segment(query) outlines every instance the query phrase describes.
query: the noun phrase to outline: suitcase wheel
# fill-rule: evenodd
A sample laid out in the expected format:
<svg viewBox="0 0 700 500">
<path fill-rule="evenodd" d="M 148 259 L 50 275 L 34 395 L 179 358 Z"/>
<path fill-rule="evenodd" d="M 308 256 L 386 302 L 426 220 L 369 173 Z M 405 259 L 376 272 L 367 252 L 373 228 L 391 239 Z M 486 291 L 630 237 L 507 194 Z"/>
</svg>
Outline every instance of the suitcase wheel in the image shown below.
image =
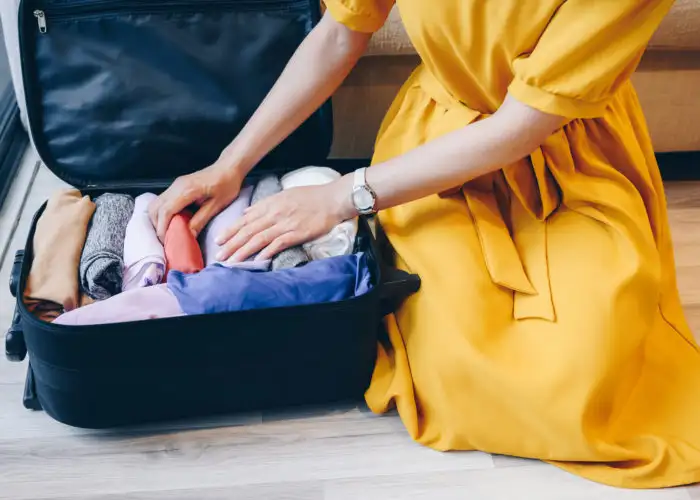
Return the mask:
<svg viewBox="0 0 700 500">
<path fill-rule="evenodd" d="M 6 358 L 12 362 L 20 362 L 24 360 L 27 353 L 27 349 L 22 330 L 19 312 L 17 308 L 15 308 L 12 323 L 5 336 L 5 342 Z"/>
</svg>

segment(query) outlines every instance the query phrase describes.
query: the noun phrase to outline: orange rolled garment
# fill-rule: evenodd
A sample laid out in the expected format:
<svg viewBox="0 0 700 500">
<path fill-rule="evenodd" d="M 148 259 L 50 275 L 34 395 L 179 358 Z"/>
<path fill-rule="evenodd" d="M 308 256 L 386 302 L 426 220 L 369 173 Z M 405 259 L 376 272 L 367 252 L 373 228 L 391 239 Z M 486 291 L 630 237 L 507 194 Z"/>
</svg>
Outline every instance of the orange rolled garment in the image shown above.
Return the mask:
<svg viewBox="0 0 700 500">
<path fill-rule="evenodd" d="M 193 214 L 189 211 L 185 210 L 174 216 L 171 220 L 166 232 L 164 242 L 164 247 L 167 271 L 176 270 L 189 274 L 198 272 L 204 268 L 204 263 L 202 253 L 197 240 L 190 230 L 189 224 Z"/>
</svg>

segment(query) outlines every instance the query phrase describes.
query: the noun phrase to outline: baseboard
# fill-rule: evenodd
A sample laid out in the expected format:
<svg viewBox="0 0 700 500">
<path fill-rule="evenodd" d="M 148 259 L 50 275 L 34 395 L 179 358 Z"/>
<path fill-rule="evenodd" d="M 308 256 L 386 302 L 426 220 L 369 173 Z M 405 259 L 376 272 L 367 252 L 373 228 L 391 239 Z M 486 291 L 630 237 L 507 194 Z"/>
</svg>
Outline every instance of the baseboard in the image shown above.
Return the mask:
<svg viewBox="0 0 700 500">
<path fill-rule="evenodd" d="M 700 180 L 700 151 L 691 151 L 689 152 L 681 152 L 657 153 L 657 159 L 662 176 L 665 181 L 683 181 Z"/>
<path fill-rule="evenodd" d="M 12 86 L 8 85 L 0 96 L 0 207 L 6 198 L 29 142 L 27 134 L 22 125 Z"/>
</svg>

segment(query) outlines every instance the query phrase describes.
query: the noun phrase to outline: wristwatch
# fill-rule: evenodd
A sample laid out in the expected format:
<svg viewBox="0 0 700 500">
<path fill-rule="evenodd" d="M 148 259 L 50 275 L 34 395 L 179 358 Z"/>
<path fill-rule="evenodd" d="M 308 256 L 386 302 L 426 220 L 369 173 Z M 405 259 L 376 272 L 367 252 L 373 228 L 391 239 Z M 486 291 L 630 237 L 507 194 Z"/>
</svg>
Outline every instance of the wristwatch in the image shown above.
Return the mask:
<svg viewBox="0 0 700 500">
<path fill-rule="evenodd" d="M 352 195 L 352 201 L 355 208 L 360 215 L 370 215 L 376 213 L 377 196 L 373 189 L 367 184 L 366 177 L 366 168 L 360 168 L 354 172 L 354 181 Z"/>
</svg>

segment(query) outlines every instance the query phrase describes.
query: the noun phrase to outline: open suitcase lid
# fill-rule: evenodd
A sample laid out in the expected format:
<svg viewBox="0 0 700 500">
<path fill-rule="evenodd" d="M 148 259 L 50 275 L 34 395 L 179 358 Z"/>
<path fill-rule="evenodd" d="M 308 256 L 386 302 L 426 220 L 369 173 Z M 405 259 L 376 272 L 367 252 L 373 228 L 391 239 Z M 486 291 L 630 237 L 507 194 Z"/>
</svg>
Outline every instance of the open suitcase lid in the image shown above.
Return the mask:
<svg viewBox="0 0 700 500">
<path fill-rule="evenodd" d="M 22 67 L 31 137 L 42 160 L 60 178 L 78 187 L 110 187 L 161 184 L 211 164 L 245 124 L 276 81 L 295 50 L 321 17 L 319 0 L 21 0 L 19 21 Z M 255 168 L 280 172 L 323 161 L 329 153 L 332 139 L 332 115 L 328 102 Z"/>
</svg>

